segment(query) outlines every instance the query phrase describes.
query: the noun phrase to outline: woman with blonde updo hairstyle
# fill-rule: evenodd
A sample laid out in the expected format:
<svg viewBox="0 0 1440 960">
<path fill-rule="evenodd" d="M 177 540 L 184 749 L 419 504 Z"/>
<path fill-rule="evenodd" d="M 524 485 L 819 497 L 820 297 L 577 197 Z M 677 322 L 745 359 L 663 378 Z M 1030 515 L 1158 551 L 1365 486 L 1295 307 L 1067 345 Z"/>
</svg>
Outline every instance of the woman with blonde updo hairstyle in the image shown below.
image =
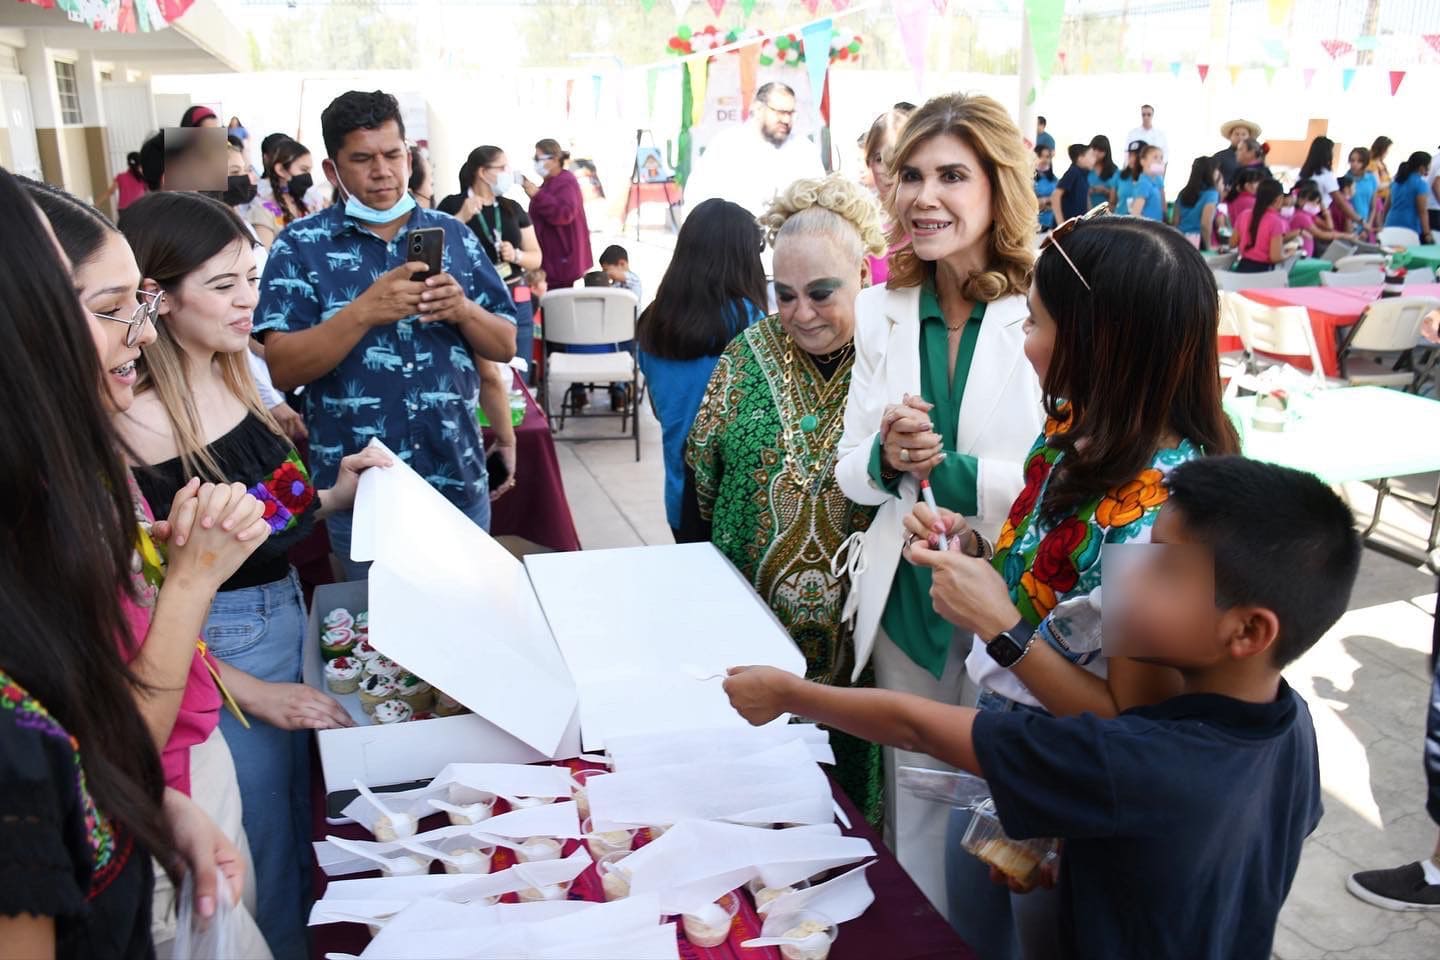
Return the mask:
<svg viewBox="0 0 1440 960">
<path fill-rule="evenodd" d="M 1037 205 L 1033 188 L 1033 156 L 1004 107 L 990 97 L 953 94 L 932 99 L 908 117 L 888 161 L 895 188 L 886 198 L 892 251 L 888 283 L 862 292 L 856 302 L 855 362 L 836 471 L 839 487 L 854 502 L 879 509 L 861 544 L 850 543 L 842 565 L 863 572 L 854 585 L 854 676 L 873 662 L 877 685 L 952 704 L 959 703 L 972 634 L 962 635 L 931 606 L 929 571 L 902 561 L 904 526 L 926 479 L 940 505 L 968 518 L 972 528 L 992 540 L 1022 487 L 1022 463 L 1043 421 L 1040 384 L 1022 352 Z M 886 838 L 902 864 L 936 907 L 946 910 L 944 858 L 948 809 L 893 789 L 895 765 L 944 766 L 922 754 L 886 749 Z"/>
<path fill-rule="evenodd" d="M 760 219 L 774 248 L 774 282 L 779 314 L 756 322 L 730 342 L 717 363 L 688 437 L 679 540 L 710 541 L 735 564 L 775 612 L 805 656 L 809 678 L 833 684 L 869 683 L 869 677 L 855 669 L 853 646 L 841 624 L 849 580 L 832 572 L 830 559 L 851 536 L 867 527 L 875 510 L 850 501 L 840 489 L 833 469 L 854 362 L 855 302 L 869 274 L 865 256 L 885 249 L 885 240 L 874 199 L 858 184 L 836 177 L 794 182 Z M 832 730 L 839 783 L 871 822 L 879 822 L 883 792 L 879 747 Z"/>
</svg>

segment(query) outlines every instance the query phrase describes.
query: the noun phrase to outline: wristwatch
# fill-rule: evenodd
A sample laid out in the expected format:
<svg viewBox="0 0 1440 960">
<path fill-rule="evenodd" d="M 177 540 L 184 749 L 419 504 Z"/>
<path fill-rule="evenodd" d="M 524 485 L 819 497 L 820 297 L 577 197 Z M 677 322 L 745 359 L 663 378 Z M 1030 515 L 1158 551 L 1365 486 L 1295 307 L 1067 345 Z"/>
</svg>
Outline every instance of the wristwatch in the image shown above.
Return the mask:
<svg viewBox="0 0 1440 960">
<path fill-rule="evenodd" d="M 1003 668 L 1011 669 L 1027 655 L 1036 639 L 1034 631 L 1023 619 L 1013 627 L 1003 632 L 986 644 L 986 650 L 990 657 Z"/>
</svg>

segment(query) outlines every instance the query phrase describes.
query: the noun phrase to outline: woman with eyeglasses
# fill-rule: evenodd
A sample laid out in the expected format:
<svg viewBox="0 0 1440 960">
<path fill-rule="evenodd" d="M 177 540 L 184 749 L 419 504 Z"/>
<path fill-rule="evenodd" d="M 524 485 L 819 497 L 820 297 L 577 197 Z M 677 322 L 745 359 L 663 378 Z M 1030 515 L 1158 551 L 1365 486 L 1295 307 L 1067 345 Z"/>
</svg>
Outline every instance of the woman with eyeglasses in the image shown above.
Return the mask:
<svg viewBox="0 0 1440 960">
<path fill-rule="evenodd" d="M 1217 340 L 1219 305 L 1214 280 L 1202 257 L 1180 232 L 1160 223 L 1127 217 L 1106 217 L 1102 207 L 1058 226 L 1042 247 L 1028 296 L 1023 353 L 1044 387 L 1046 422 L 1023 464 L 1024 485 L 992 546 L 958 513 L 942 508 L 937 516 L 920 503 L 906 522 L 910 541 L 928 540 L 932 551 L 915 551 L 916 561 L 934 570 L 935 602 L 957 628 L 977 636 L 965 666 L 979 689 L 978 709 L 1107 717 L 1178 694 L 1181 677 L 1171 669 L 1099 653 L 1099 594 L 1105 545 L 1148 543 L 1156 516 L 1167 497 L 1165 477 L 1172 468 L 1196 457 L 1238 453 L 1238 440 L 1221 404 Z M 1057 956 L 1054 892 L 1015 896 L 991 882 L 990 869 L 959 846 L 970 814 L 956 811 L 946 846 L 951 921 L 978 955 L 988 958 Z M 954 553 L 935 554 L 941 530 Z"/>
<path fill-rule="evenodd" d="M 307 868 L 310 862 L 309 730 L 354 726 L 346 710 L 329 695 L 300 682 L 307 613 L 298 577 L 287 556 L 329 512 L 352 509 L 360 472 L 390 460 L 371 448 L 341 459 L 336 485 L 317 491 L 297 450 L 259 398 L 248 368 L 248 340 L 258 296 L 254 240 L 226 205 L 196 193 L 165 192 L 144 197 L 128 211 L 124 230 L 143 277 L 141 293 L 160 299 L 154 338 L 143 350 L 133 404 L 116 419 L 142 493 L 150 503 L 168 503 L 196 477 L 215 483 L 239 483 L 265 504 L 270 537 L 220 587 L 204 624 L 204 637 L 219 666 L 221 678 L 247 720 L 222 713 L 219 726 L 231 751 L 245 802 L 243 819 L 255 864 L 259 924 L 277 959 L 306 955 Z"/>
<path fill-rule="evenodd" d="M 444 197 L 436 209 L 455 216 L 470 227 L 509 290 L 516 309 L 516 355 L 530 364 L 533 383 L 534 351 L 533 291 L 525 281 L 526 272 L 541 268 L 543 257 L 535 226 L 523 206 L 506 196 L 517 182 L 505 152 L 496 146 L 484 145 L 472 150 L 459 172 L 460 192 Z"/>
<path fill-rule="evenodd" d="M 161 759 L 166 785 L 194 799 L 249 861 L 248 846 L 241 821 L 241 801 L 231 754 L 217 725 L 225 696 L 217 664 L 200 635 L 217 590 L 269 536 L 262 505 L 240 485 L 202 484 L 194 478 L 172 498 L 167 519 L 159 523 L 132 476 L 124 475 L 133 553 L 127 581 L 114 585 L 126 629 L 114 641 L 139 682 L 135 700 Z M 101 372 L 100 399 L 113 420 L 132 406 L 141 350 L 155 339 L 154 323 L 163 297 L 142 291 L 140 271 L 125 239 L 100 212 L 54 187 L 25 181 L 26 192 L 45 217 L 70 265 L 74 289 L 90 319 Z M 153 939 L 159 944 L 175 937 L 174 887 L 168 874 L 161 868 L 155 874 Z M 247 884 L 236 953 L 266 957 L 270 954 L 253 920 L 254 884 Z"/>
<path fill-rule="evenodd" d="M 929 599 L 929 572 L 900 563 L 905 520 L 926 481 L 939 503 L 970 518 L 993 535 L 1021 484 L 1021 460 L 1041 421 L 1039 384 L 1021 356 L 1024 293 L 1029 280 L 1037 216 L 1032 156 L 1005 108 L 992 98 L 956 94 L 933 99 L 910 116 L 893 151 L 889 171 L 897 182 L 888 207 L 892 242 L 903 246 L 891 255 L 888 286 L 864 290 L 856 300 L 855 360 L 838 451 L 837 478 L 846 497 L 879 511 L 863 539 L 847 541 L 840 562 L 853 571 L 852 593 L 857 599 L 852 682 L 873 663 L 877 686 L 958 704 L 964 679 L 963 654 L 971 639 L 937 616 Z M 898 858 L 932 903 L 943 909 L 946 810 L 896 788 L 896 765 L 939 766 L 924 754 L 885 750 L 886 835 Z"/>
<path fill-rule="evenodd" d="M 539 140 L 535 146 L 534 169 L 542 182 L 537 185 L 522 174 L 521 185 L 530 200 L 529 213 L 542 254 L 542 263 L 550 289 L 572 288 L 594 265 L 582 191 L 578 179 L 566 166 L 570 156 L 555 139 Z"/>
</svg>

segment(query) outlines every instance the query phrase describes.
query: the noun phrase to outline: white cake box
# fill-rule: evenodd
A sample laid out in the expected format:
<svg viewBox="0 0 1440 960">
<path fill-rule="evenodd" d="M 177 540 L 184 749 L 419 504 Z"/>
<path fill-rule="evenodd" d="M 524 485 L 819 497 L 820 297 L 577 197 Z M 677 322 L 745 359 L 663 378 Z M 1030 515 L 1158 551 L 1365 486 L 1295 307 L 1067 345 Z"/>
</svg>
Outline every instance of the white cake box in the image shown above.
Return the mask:
<svg viewBox="0 0 1440 960">
<path fill-rule="evenodd" d="M 356 779 L 372 787 L 432 777 L 450 762 L 532 762 L 573 757 L 584 751 L 603 751 L 606 736 L 745 725 L 729 706 L 718 679 L 697 680 L 739 664 L 768 664 L 803 675 L 804 657 L 765 603 L 713 545 L 701 544 L 531 555 L 522 564 L 398 459 L 394 467 L 363 473 L 355 512 L 352 557 L 373 561 L 369 580 L 318 587 L 314 593 L 303 660 L 305 683 L 326 690 L 319 640 L 322 618 L 333 609 L 368 610 L 370 641 L 378 650 L 473 710 L 473 714 L 386 725 L 373 725 L 354 694 L 337 696 L 361 726 L 317 732 L 326 792 L 351 789 Z"/>
</svg>

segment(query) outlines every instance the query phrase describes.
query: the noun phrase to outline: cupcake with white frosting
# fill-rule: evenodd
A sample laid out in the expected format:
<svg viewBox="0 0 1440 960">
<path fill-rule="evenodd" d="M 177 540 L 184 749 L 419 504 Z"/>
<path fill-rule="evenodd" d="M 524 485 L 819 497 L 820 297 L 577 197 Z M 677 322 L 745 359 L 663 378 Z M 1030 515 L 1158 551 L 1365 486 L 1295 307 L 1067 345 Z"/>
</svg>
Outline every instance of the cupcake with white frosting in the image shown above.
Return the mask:
<svg viewBox="0 0 1440 960">
<path fill-rule="evenodd" d="M 339 694 L 354 693 L 358 688 L 362 669 L 359 661 L 349 657 L 338 657 L 325 664 L 324 673 L 327 686 L 332 693 Z"/>
<path fill-rule="evenodd" d="M 413 716 L 413 709 L 402 699 L 390 699 L 379 703 L 375 706 L 372 714 L 374 721 L 378 724 L 392 724 L 405 722 L 411 720 Z"/>
</svg>

